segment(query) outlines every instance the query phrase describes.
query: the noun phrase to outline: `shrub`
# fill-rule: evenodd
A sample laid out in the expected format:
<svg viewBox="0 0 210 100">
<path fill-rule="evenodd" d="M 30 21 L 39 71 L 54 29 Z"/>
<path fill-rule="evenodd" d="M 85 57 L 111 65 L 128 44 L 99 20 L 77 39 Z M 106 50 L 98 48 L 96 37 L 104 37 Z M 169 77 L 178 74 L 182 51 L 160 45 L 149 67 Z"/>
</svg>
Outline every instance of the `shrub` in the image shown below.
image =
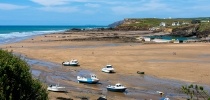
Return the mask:
<svg viewBox="0 0 210 100">
<path fill-rule="evenodd" d="M 45 86 L 44 88 L 40 81 L 37 80 L 33 78 L 32 77 L 31 73 L 29 71 L 29 65 L 24 61 L 19 58 L 21 57 L 18 57 L 12 54 L 12 52 L 4 51 L 5 50 L 0 50 L 0 96 L 1 100 L 44 100 L 48 99 L 48 96 L 47 91 Z"/>
</svg>

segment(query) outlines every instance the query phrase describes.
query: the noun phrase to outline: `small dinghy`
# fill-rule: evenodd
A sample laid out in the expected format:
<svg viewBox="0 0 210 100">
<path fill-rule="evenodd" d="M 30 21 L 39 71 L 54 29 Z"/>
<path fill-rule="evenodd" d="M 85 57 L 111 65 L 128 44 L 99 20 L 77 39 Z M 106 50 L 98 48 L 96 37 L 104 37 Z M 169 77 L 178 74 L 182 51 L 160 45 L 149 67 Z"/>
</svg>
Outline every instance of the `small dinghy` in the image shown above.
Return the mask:
<svg viewBox="0 0 210 100">
<path fill-rule="evenodd" d="M 74 60 L 63 62 L 62 64 L 65 66 L 79 66 L 79 64 L 78 60 L 72 59 Z"/>
<path fill-rule="evenodd" d="M 81 76 L 77 76 L 78 83 L 81 83 L 79 82 L 84 83 L 88 83 L 92 84 L 100 82 L 99 81 L 99 80 L 96 76 L 95 74 L 90 74 L 90 77 Z"/>
<path fill-rule="evenodd" d="M 48 86 L 47 90 L 49 91 L 58 92 L 66 92 L 66 88 L 64 87 L 62 87 L 57 84 L 58 85 L 52 85 Z"/>
<path fill-rule="evenodd" d="M 119 83 L 118 83 L 114 85 L 108 85 L 107 88 L 108 91 L 119 92 L 124 92 L 127 88 L 121 84 Z"/>
<path fill-rule="evenodd" d="M 103 69 L 102 67 L 102 72 L 110 73 L 114 73 L 114 67 L 113 69 L 112 65 L 106 65 Z"/>
</svg>

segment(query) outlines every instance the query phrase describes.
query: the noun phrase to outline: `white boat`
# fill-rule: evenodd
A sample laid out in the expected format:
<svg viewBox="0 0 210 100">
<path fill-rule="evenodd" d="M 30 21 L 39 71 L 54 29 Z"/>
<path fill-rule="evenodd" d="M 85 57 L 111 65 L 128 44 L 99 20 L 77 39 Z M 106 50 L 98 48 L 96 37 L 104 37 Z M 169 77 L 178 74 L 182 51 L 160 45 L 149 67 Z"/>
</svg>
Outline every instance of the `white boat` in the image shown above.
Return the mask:
<svg viewBox="0 0 210 100">
<path fill-rule="evenodd" d="M 88 83 L 92 84 L 100 82 L 99 81 L 99 80 L 96 76 L 95 74 L 90 74 L 90 77 L 78 76 L 77 77 L 78 83 L 81 83 L 79 82 L 84 83 Z"/>
<path fill-rule="evenodd" d="M 78 60 L 74 59 L 73 60 L 64 62 L 62 64 L 65 66 L 78 66 L 79 64 Z"/>
<path fill-rule="evenodd" d="M 110 73 L 114 73 L 114 67 L 113 69 L 112 65 L 106 65 L 103 69 L 102 67 L 102 72 Z"/>
<path fill-rule="evenodd" d="M 170 98 L 166 97 L 162 98 L 159 100 L 170 100 Z"/>
<path fill-rule="evenodd" d="M 59 84 L 55 84 L 57 85 L 52 85 L 48 86 L 47 90 L 49 91 L 58 92 L 66 92 L 66 88 L 64 87 L 59 86 Z"/>
<path fill-rule="evenodd" d="M 118 83 L 114 85 L 108 85 L 107 88 L 108 91 L 119 92 L 124 92 L 127 88 L 121 84 L 119 83 Z"/>
</svg>

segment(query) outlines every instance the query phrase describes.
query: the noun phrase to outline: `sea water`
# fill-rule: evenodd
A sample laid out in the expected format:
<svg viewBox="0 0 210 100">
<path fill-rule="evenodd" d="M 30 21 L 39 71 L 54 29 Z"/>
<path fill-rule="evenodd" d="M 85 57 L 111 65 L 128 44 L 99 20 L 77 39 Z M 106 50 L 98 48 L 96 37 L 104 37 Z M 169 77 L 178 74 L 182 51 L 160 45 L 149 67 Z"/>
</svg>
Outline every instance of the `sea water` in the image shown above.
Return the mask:
<svg viewBox="0 0 210 100">
<path fill-rule="evenodd" d="M 62 32 L 73 28 L 82 29 L 87 29 L 98 28 L 107 27 L 105 26 L 87 26 L 89 25 L 85 26 L 52 26 L 54 25 L 48 26 L 28 26 L 24 25 L 24 26 L 19 25 L 15 25 L 11 26 L 13 25 L 7 26 L 9 25 L 5 26 L 7 25 L 1 25 L 0 28 L 0 44 L 2 44 L 16 42 L 29 38 L 33 36 L 41 35 L 44 34 L 48 34 L 58 32 Z"/>
<path fill-rule="evenodd" d="M 195 40 L 199 38 L 193 37 L 185 37 L 179 36 L 165 35 L 156 35 L 154 36 L 147 36 L 150 38 L 154 39 L 158 39 L 171 40 L 177 40 L 181 41 L 190 40 Z"/>
</svg>

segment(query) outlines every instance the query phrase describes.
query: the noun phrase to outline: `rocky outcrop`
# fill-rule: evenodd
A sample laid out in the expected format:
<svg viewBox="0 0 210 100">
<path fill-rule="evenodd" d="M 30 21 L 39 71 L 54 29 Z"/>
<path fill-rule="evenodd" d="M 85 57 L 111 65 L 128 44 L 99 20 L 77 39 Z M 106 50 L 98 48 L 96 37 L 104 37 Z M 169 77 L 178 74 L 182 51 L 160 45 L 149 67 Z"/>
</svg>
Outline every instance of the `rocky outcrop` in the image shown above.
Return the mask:
<svg viewBox="0 0 210 100">
<path fill-rule="evenodd" d="M 205 28 L 210 26 L 207 24 L 207 26 L 203 26 L 202 24 L 193 24 L 188 26 L 176 28 L 173 29 L 171 35 L 175 36 L 179 36 L 186 37 L 195 36 L 199 38 L 205 38 L 209 36 L 210 34 L 210 28 Z"/>
<path fill-rule="evenodd" d="M 198 31 L 196 35 L 198 38 L 205 38 L 210 36 L 210 29 L 209 29 L 202 31 Z"/>
<path fill-rule="evenodd" d="M 176 36 L 188 37 L 192 36 L 196 36 L 197 31 L 198 33 L 199 24 L 193 24 L 191 25 L 182 27 L 174 28 L 172 31 L 171 35 Z"/>
<path fill-rule="evenodd" d="M 199 25 L 199 29 L 197 33 L 197 37 L 202 38 L 210 37 L 210 23 L 208 22 L 204 23 L 202 23 Z"/>
</svg>

